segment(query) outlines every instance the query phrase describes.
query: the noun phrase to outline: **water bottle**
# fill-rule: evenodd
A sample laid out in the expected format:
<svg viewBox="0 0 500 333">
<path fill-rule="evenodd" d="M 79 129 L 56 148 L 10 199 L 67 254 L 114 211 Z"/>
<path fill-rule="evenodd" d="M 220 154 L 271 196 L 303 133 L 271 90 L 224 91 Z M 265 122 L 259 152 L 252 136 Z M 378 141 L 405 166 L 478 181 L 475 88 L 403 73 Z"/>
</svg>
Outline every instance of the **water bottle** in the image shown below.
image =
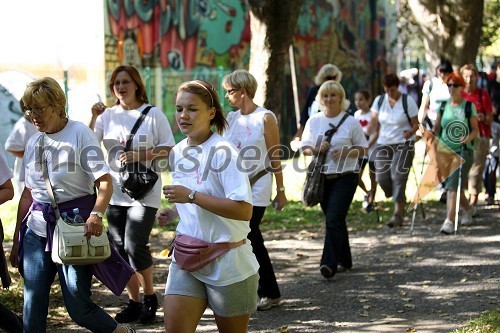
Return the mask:
<svg viewBox="0 0 500 333">
<path fill-rule="evenodd" d="M 69 222 L 68 216 L 67 212 L 62 212 L 61 215 L 62 220 L 66 222 Z"/>
<path fill-rule="evenodd" d="M 74 216 L 73 218 L 73 222 L 76 223 L 85 223 L 84 219 L 83 218 L 79 213 L 79 208 L 74 208 L 73 211 Z"/>
</svg>

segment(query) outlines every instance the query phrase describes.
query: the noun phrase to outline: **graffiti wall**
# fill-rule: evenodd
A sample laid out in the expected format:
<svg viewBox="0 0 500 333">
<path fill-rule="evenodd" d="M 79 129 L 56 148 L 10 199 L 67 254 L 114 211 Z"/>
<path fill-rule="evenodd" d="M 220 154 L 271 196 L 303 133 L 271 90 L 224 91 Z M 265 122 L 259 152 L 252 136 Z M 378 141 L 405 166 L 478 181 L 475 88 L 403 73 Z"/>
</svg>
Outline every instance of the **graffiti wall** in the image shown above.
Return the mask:
<svg viewBox="0 0 500 333">
<path fill-rule="evenodd" d="M 162 68 L 153 83 L 161 85 L 161 103 L 167 112 L 172 101 L 171 94 L 181 81 L 195 77 L 205 79 L 217 85 L 222 67 L 224 72 L 234 69 L 248 67 L 250 35 L 249 20 L 249 8 L 246 0 L 154 0 L 144 1 L 122 0 L 105 0 L 106 67 L 108 72 L 120 64 L 131 64 L 141 68 Z M 312 83 L 317 70 L 325 63 L 335 63 L 344 73 L 342 82 L 350 98 L 356 90 L 362 88 L 377 90 L 381 67 L 384 62 L 386 30 L 384 6 L 385 0 L 304 0 L 295 35 L 294 47 L 299 97 L 299 102 L 303 102 L 307 89 Z M 287 107 L 293 115 L 293 105 Z"/>
</svg>

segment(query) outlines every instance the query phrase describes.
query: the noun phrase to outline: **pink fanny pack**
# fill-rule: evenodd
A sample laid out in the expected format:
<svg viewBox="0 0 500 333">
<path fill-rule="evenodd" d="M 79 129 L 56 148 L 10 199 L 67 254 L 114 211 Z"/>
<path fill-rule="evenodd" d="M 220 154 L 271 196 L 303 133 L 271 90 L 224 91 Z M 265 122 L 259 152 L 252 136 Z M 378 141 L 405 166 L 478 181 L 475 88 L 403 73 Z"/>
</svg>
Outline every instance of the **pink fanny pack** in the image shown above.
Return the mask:
<svg viewBox="0 0 500 333">
<path fill-rule="evenodd" d="M 177 265 L 183 270 L 191 272 L 199 270 L 230 250 L 246 243 L 246 238 L 237 242 L 211 243 L 186 235 L 177 234 L 173 241 L 173 246 L 169 254 L 171 257 L 172 251 Z"/>
</svg>

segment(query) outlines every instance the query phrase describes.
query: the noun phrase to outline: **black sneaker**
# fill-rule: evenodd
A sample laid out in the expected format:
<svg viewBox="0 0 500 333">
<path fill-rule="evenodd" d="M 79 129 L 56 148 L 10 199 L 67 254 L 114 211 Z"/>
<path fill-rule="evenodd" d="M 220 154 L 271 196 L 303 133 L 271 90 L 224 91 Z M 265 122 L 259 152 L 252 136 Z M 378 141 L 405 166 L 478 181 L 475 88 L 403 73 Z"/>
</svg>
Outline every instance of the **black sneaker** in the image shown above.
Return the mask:
<svg viewBox="0 0 500 333">
<path fill-rule="evenodd" d="M 321 275 L 325 278 L 328 279 L 333 277 L 334 275 L 333 270 L 329 267 L 326 265 L 321 265 L 320 270 Z"/>
<path fill-rule="evenodd" d="M 158 300 L 156 294 L 152 294 L 154 295 L 144 295 L 144 300 L 142 304 L 142 311 L 139 318 L 139 322 L 142 324 L 149 324 L 154 322 L 156 318 L 156 312 L 158 308 Z"/>
<path fill-rule="evenodd" d="M 129 302 L 126 308 L 116 314 L 115 319 L 118 323 L 129 323 L 135 321 L 139 318 L 141 314 L 142 304 L 141 302 L 136 302 L 132 300 L 129 300 Z"/>
</svg>

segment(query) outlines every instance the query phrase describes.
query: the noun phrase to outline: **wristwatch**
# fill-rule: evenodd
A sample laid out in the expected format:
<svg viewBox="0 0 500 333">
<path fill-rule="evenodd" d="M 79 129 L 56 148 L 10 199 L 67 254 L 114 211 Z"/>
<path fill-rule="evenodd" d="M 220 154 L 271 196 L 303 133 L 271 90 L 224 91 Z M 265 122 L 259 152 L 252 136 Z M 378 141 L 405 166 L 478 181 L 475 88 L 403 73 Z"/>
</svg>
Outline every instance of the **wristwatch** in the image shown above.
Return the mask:
<svg viewBox="0 0 500 333">
<path fill-rule="evenodd" d="M 194 199 L 195 199 L 195 195 L 197 191 L 195 190 L 193 190 L 188 196 L 188 201 L 189 203 L 193 203 Z"/>
<path fill-rule="evenodd" d="M 89 214 L 92 215 L 96 215 L 100 218 L 103 218 L 103 213 L 102 213 L 98 211 L 93 211 Z"/>
<path fill-rule="evenodd" d="M 285 191 L 285 187 L 281 186 L 283 187 L 276 188 L 276 191 L 279 192 L 284 192 Z"/>
</svg>

